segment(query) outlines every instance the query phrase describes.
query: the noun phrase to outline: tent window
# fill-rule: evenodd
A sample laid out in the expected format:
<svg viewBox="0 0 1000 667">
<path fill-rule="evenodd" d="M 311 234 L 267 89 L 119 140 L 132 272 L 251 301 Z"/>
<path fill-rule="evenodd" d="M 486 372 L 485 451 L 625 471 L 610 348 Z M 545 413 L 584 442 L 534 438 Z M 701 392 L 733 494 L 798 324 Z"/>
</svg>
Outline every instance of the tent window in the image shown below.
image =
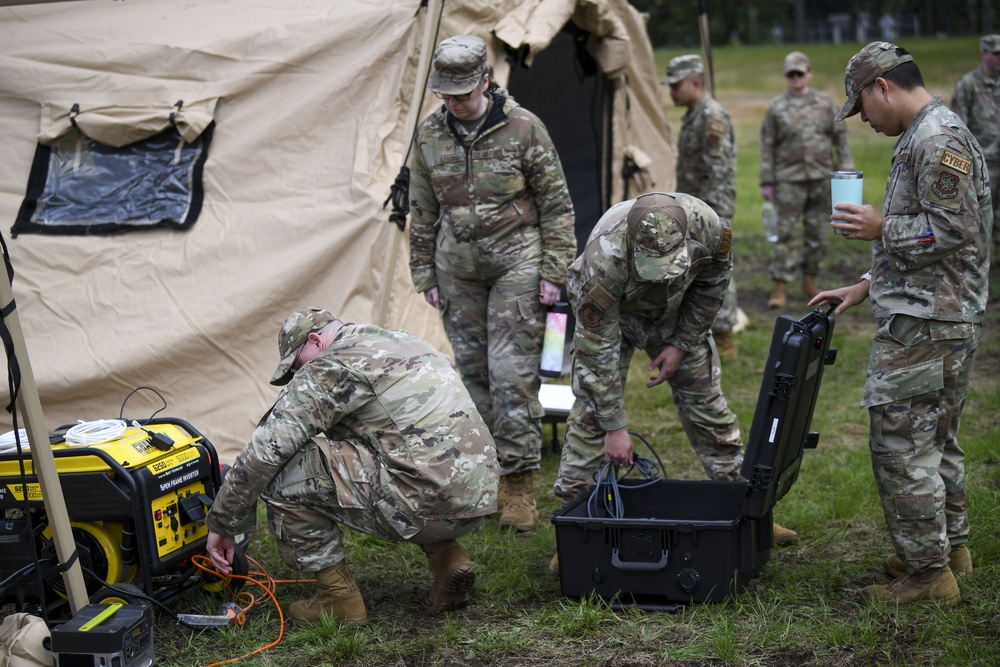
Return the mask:
<svg viewBox="0 0 1000 667">
<path fill-rule="evenodd" d="M 29 177 L 27 193 L 11 232 L 12 236 L 22 233 L 70 234 L 105 234 L 163 226 L 178 229 L 187 229 L 197 220 L 203 201 L 202 174 L 214 126 L 210 124 L 193 142 L 186 142 L 174 126 L 151 137 L 120 147 L 105 145 L 86 136 L 74 127 L 49 145 L 38 144 Z"/>
</svg>

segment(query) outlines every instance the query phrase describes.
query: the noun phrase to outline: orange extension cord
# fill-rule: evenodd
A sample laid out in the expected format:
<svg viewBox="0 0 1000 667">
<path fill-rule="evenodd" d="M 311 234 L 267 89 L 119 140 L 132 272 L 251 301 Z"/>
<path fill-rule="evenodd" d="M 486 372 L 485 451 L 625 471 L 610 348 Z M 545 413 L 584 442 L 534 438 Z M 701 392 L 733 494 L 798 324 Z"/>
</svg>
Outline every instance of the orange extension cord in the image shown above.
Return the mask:
<svg viewBox="0 0 1000 667">
<path fill-rule="evenodd" d="M 279 635 L 274 641 L 267 645 L 238 657 L 212 663 L 205 667 L 214 667 L 236 662 L 240 660 L 265 651 L 278 645 L 283 638 L 285 627 L 285 621 L 282 609 L 275 595 L 275 589 L 278 584 L 298 584 L 313 583 L 315 579 L 305 580 L 276 580 L 271 577 L 258 562 L 248 556 L 246 561 L 256 567 L 258 571 L 249 571 L 246 576 L 233 574 L 225 575 L 221 573 L 212 566 L 210 558 L 204 555 L 196 555 L 192 557 L 192 564 L 205 574 L 221 579 L 227 590 L 237 604 L 245 614 L 260 601 L 253 594 L 245 590 L 235 593 L 230 586 L 230 580 L 242 580 L 247 584 L 260 587 L 273 604 L 278 613 L 279 619 Z"/>
</svg>

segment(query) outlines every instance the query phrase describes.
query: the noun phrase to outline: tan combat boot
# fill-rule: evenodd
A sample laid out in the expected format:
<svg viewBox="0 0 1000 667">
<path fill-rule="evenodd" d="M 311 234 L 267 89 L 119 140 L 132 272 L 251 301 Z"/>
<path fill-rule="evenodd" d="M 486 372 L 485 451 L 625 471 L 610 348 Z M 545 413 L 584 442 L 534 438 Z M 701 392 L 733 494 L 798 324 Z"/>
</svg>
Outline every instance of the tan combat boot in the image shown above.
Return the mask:
<svg viewBox="0 0 1000 667">
<path fill-rule="evenodd" d="M 532 471 L 507 475 L 507 497 L 503 512 L 499 521 L 499 525 L 513 527 L 522 532 L 532 530 L 538 513 L 533 495 L 533 475 Z"/>
<path fill-rule="evenodd" d="M 770 298 L 767 303 L 767 308 L 784 308 L 786 305 L 786 289 L 785 282 L 781 281 L 775 280 L 774 290 Z"/>
<path fill-rule="evenodd" d="M 316 573 L 317 589 L 316 593 L 310 600 L 301 600 L 293 602 L 288 609 L 288 618 L 302 624 L 313 625 L 321 623 L 323 613 L 330 615 L 344 625 L 360 625 L 367 622 L 366 608 L 356 582 L 350 573 L 345 560 L 332 567 Z"/>
<path fill-rule="evenodd" d="M 803 295 L 810 299 L 818 294 L 820 290 L 815 282 L 815 275 L 811 274 L 805 274 L 803 278 L 802 287 Z"/>
<path fill-rule="evenodd" d="M 713 337 L 715 341 L 718 354 L 721 358 L 728 358 L 732 359 L 738 357 L 738 351 L 735 344 L 732 331 L 725 331 L 721 332 L 713 332 Z"/>
<path fill-rule="evenodd" d="M 903 604 L 936 602 L 943 605 L 955 604 L 961 600 L 959 587 L 950 568 L 946 565 L 941 569 L 933 569 L 912 575 L 906 574 L 893 580 L 886 585 L 869 585 L 862 590 L 862 600 L 869 602 L 874 602 L 879 600 Z"/>
<path fill-rule="evenodd" d="M 779 544 L 787 544 L 797 542 L 799 538 L 798 534 L 793 530 L 783 527 L 775 522 L 772 522 L 772 534 L 774 543 Z"/>
<path fill-rule="evenodd" d="M 949 566 L 954 574 L 970 575 L 973 574 L 973 565 L 970 551 L 966 545 L 962 544 L 952 548 L 949 558 Z M 895 578 L 900 577 L 906 574 L 906 569 L 903 560 L 894 553 L 887 556 L 883 564 L 885 571 L 891 576 Z"/>
<path fill-rule="evenodd" d="M 435 614 L 460 607 L 468 602 L 475 580 L 475 571 L 472 563 L 464 549 L 455 539 L 420 546 L 428 558 L 428 566 L 433 576 L 432 587 L 422 604 L 427 614 Z"/>
</svg>

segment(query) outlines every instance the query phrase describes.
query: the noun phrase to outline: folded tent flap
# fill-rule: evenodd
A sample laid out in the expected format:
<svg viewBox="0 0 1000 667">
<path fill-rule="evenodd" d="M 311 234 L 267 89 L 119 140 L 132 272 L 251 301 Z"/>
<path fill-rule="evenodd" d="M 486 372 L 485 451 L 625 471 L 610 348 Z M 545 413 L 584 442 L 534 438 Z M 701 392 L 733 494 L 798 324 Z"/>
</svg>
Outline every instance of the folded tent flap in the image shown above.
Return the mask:
<svg viewBox="0 0 1000 667">
<path fill-rule="evenodd" d="M 213 123 L 218 97 L 191 99 L 179 94 L 176 98 L 143 102 L 98 102 L 78 100 L 67 100 L 65 104 L 42 103 L 40 129 L 37 139 L 42 145 L 53 145 L 61 137 L 74 128 L 92 140 L 104 145 L 118 148 L 151 138 L 174 127 L 186 143 L 193 143 Z"/>
</svg>

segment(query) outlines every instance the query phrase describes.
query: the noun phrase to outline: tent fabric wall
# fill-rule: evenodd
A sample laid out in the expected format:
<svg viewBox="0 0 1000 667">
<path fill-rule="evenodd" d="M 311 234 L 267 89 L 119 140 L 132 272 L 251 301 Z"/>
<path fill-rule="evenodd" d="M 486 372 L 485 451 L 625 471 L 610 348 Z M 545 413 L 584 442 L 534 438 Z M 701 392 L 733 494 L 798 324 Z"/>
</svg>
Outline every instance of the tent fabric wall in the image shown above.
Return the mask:
<svg viewBox="0 0 1000 667">
<path fill-rule="evenodd" d="M 277 361 L 276 333 L 285 316 L 296 307 L 322 304 L 349 321 L 374 321 L 386 267 L 394 266 L 385 325 L 406 329 L 447 350 L 439 318 L 413 289 L 408 272 L 406 234 L 390 223 L 382 206 L 405 155 L 413 128 L 404 126 L 412 94 L 424 86 L 415 77 L 425 18 L 419 0 L 301 0 L 297 2 L 228 0 L 115 2 L 85 1 L 0 8 L 0 202 L 0 224 L 12 224 L 22 200 L 33 153 L 42 128 L 42 108 L 64 109 L 76 102 L 132 108 L 174 104 L 178 99 L 215 100 L 215 133 L 205 168 L 205 199 L 200 219 L 185 233 L 162 229 L 98 237 L 21 236 L 12 240 L 3 228 L 16 274 L 13 287 L 48 429 L 75 421 L 117 417 L 123 399 L 138 386 L 153 386 L 169 404 L 159 415 L 185 419 L 211 439 L 226 460 L 231 460 L 278 393 L 267 382 Z M 487 36 L 498 65 L 509 46 L 492 36 L 492 29 L 517 9 L 525 10 L 534 50 L 544 48 L 547 36 L 537 33 L 539 12 L 613 16 L 628 31 L 638 16 L 623 0 L 544 0 L 537 2 L 467 0 L 447 3 L 439 38 L 465 31 Z M 653 156 L 652 180 L 666 189 L 673 186 L 673 157 L 662 106 L 641 110 L 657 80 L 641 81 L 653 64 L 644 31 L 647 64 L 627 62 L 620 90 L 633 117 L 616 119 L 616 131 Z M 162 407 L 156 396 L 142 391 L 129 400 L 124 416 L 143 419 Z M 438 102 L 427 95 L 421 117 Z"/>
</svg>

